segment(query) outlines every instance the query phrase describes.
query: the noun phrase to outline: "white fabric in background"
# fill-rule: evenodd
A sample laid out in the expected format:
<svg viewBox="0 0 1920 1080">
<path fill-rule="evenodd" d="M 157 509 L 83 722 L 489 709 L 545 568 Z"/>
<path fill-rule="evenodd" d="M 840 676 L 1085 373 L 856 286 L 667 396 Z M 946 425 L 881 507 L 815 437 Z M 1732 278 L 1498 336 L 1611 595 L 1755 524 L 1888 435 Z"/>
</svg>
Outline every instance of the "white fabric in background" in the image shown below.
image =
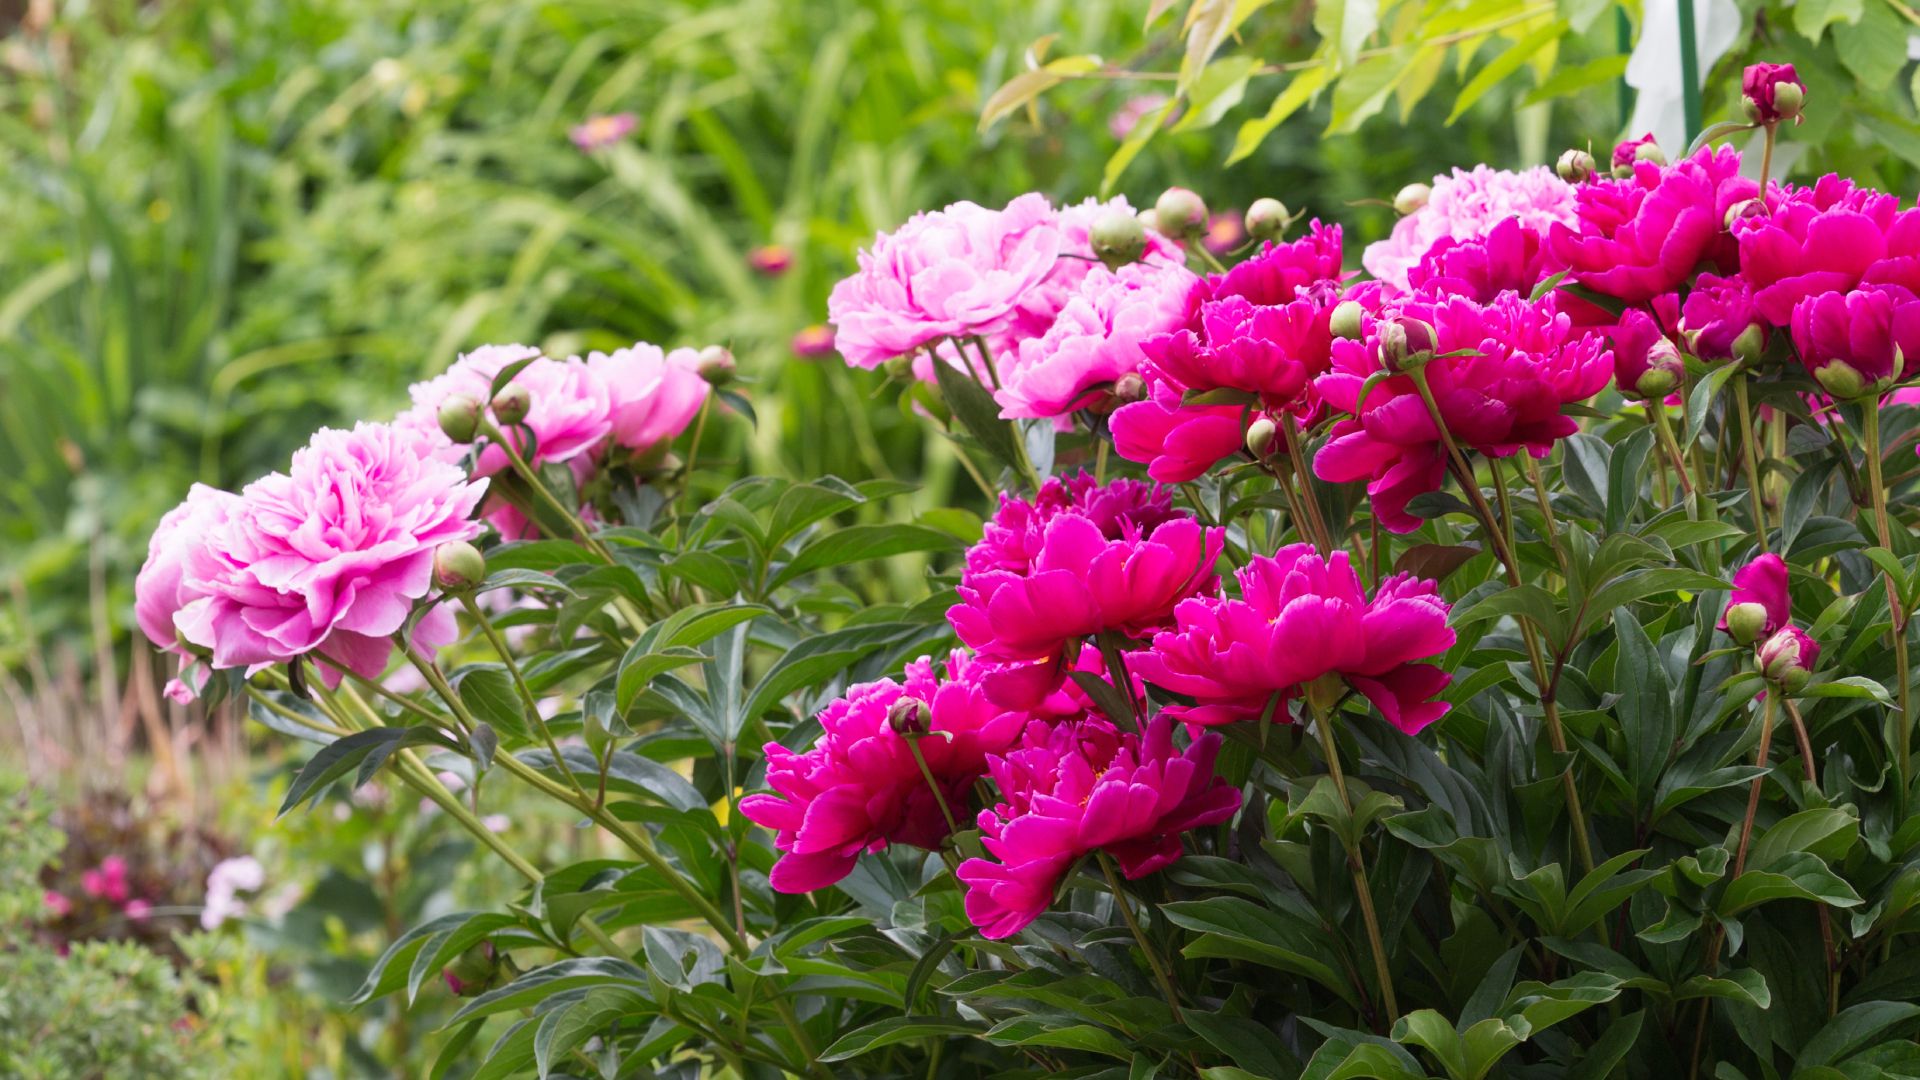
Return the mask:
<svg viewBox="0 0 1920 1080">
<path fill-rule="evenodd" d="M 1679 25 L 1679 0 L 1644 0 L 1640 37 L 1631 55 L 1624 78 L 1637 92 L 1633 114 L 1624 138 L 1636 138 L 1649 131 L 1670 158 L 1679 158 L 1689 142 L 1685 131 Z M 1741 15 L 1733 0 L 1691 0 L 1695 16 L 1696 48 L 1700 76 L 1704 79 L 1717 61 L 1729 51 L 1741 30 Z"/>
</svg>

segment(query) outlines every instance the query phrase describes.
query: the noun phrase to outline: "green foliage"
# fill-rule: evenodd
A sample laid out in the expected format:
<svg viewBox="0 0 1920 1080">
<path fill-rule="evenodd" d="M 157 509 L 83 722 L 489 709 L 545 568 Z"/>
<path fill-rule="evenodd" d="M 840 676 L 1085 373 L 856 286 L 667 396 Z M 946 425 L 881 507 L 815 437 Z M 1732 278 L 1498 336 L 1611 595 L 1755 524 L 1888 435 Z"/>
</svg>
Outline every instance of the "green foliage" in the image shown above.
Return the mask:
<svg viewBox="0 0 1920 1080">
<path fill-rule="evenodd" d="M 188 1007 L 188 988 L 168 961 L 137 945 L 118 942 L 89 942 L 76 945 L 66 957 L 39 943 L 18 943 L 0 950 L 0 1074 L 32 1080 L 96 1076 L 104 1080 L 175 1080 L 226 1075 L 211 1047 L 199 1046 Z"/>
</svg>

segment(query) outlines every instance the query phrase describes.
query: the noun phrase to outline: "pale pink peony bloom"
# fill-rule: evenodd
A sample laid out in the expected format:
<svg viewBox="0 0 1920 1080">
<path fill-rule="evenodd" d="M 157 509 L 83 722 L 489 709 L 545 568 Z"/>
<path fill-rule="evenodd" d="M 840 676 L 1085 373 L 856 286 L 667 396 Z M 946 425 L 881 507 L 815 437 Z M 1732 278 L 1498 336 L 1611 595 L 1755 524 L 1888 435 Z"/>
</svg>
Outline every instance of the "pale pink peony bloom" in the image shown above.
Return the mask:
<svg viewBox="0 0 1920 1080">
<path fill-rule="evenodd" d="M 1216 733 L 1203 734 L 1183 751 L 1173 745 L 1174 722 L 1164 714 L 1152 718 L 1143 736 L 1120 732 L 1099 717 L 1054 725 L 1030 724 L 1019 747 L 989 761 L 1003 801 L 978 815 L 983 847 L 994 859 L 970 858 L 956 872 L 968 891 L 964 902 L 969 919 L 990 939 L 1004 938 L 1020 931 L 1047 909 L 1061 877 L 1080 856 L 1097 851 L 1110 853 L 1127 879 L 1138 879 L 1174 863 L 1183 852 L 1181 833 L 1230 819 L 1240 806 L 1240 791 L 1215 775 L 1214 766 L 1221 740 Z"/>
<path fill-rule="evenodd" d="M 194 597 L 173 614 L 173 622 L 187 642 L 209 651 L 215 668 L 244 667 L 283 662 L 318 651 L 367 678 L 377 678 L 389 659 L 393 635 L 402 629 L 417 602 L 431 591 L 433 550 L 444 542 L 474 538 L 481 527 L 470 518 L 485 492 L 485 482 L 469 482 L 459 467 L 430 457 L 432 446 L 415 434 L 387 424 L 362 423 L 350 431 L 323 429 L 293 459 L 289 472 L 272 474 L 250 484 L 187 552 L 178 594 Z M 437 611 L 419 622 L 414 639 L 423 647 L 452 638 L 452 616 Z M 322 661 L 322 675 L 334 683 L 341 674 Z"/>
<path fill-rule="evenodd" d="M 699 374 L 699 351 L 687 347 L 667 352 L 652 344 L 640 342 L 609 354 L 591 352 L 585 362 L 586 369 L 605 384 L 609 401 L 610 433 L 613 443 L 639 452 L 680 435 L 693 420 L 710 393 L 710 386 Z"/>
<path fill-rule="evenodd" d="M 611 114 L 594 116 L 570 129 L 569 137 L 579 150 L 589 153 L 606 148 L 620 141 L 632 132 L 637 124 L 637 117 L 629 111 Z"/>
<path fill-rule="evenodd" d="M 1517 172 L 1493 169 L 1485 164 L 1435 177 L 1427 203 L 1419 210 L 1398 220 L 1389 237 L 1368 246 L 1362 256 L 1362 266 L 1376 278 L 1403 290 L 1409 287 L 1410 272 L 1436 243 L 1447 238 L 1465 242 L 1485 235 L 1500 221 L 1514 217 L 1527 229 L 1544 235 L 1554 223 L 1571 226 L 1577 223 L 1574 188 L 1543 165 Z"/>
<path fill-rule="evenodd" d="M 767 783 L 776 793 L 752 795 L 740 802 L 741 814 L 776 833 L 775 846 L 783 853 L 768 877 L 775 890 L 804 893 L 833 885 L 851 872 L 860 854 L 900 843 L 936 850 L 950 833 L 939 799 L 958 822 L 966 817 L 971 785 L 987 771 L 987 755 L 1001 752 L 1016 739 L 1030 715 L 991 702 L 976 679 L 972 660 L 958 651 L 947 660 L 944 680 L 937 678 L 930 657 L 908 664 L 902 683 L 889 679 L 854 686 L 819 715 L 823 735 L 806 753 L 796 753 L 777 743 L 767 743 Z M 929 736 L 917 739 L 918 750 L 942 791 L 937 799 L 914 755 L 914 744 L 894 726 L 890 714 L 903 701 L 926 705 Z"/>
<path fill-rule="evenodd" d="M 543 357 L 538 349 L 517 345 L 482 346 L 460 357 L 445 373 L 409 388 L 413 407 L 396 419 L 395 424 L 422 433 L 442 447 L 443 456 L 458 461 L 465 448 L 452 447 L 439 430 L 438 409 L 451 395 L 464 395 L 486 405 L 492 398 L 491 388 L 494 377 L 511 363 L 534 358 L 508 382 L 526 388 L 531 404 L 522 424 L 503 431 L 523 455 L 530 445 L 518 428 L 523 425 L 534 434 L 534 463 L 564 462 L 599 448 L 613 428 L 613 400 L 606 380 L 578 358 L 564 361 Z M 502 448 L 490 444 L 478 454 L 475 476 L 490 476 L 510 467 L 509 459 Z"/>
<path fill-rule="evenodd" d="M 1088 404 L 1097 390 L 1138 369 L 1143 359 L 1142 341 L 1177 328 L 1184 321 L 1187 295 L 1197 278 L 1179 265 L 1135 263 L 1111 271 L 1099 266 L 1089 272 L 1043 336 L 1026 340 L 1000 361 L 1001 386 L 994 394 L 1005 418 L 1060 418 Z"/>
<path fill-rule="evenodd" d="M 1129 667 L 1146 681 L 1194 699 L 1195 705 L 1170 705 L 1163 713 L 1197 726 L 1255 720 L 1267 713 L 1282 724 L 1291 718 L 1280 704 L 1302 694 L 1309 683 L 1328 675 L 1340 677 L 1377 706 L 1390 724 L 1412 735 L 1445 714 L 1449 705 L 1431 699 L 1450 682 L 1447 674 L 1427 661 L 1451 649 L 1456 636 L 1447 623 L 1450 610 L 1434 583 L 1403 574 L 1384 579 L 1369 599 L 1342 549 L 1323 559 L 1308 543 L 1281 548 L 1273 557 L 1257 556 L 1236 574 L 1242 596 L 1195 598 L 1175 608 L 1176 628 L 1157 634 L 1150 649 L 1129 654 Z"/>
</svg>

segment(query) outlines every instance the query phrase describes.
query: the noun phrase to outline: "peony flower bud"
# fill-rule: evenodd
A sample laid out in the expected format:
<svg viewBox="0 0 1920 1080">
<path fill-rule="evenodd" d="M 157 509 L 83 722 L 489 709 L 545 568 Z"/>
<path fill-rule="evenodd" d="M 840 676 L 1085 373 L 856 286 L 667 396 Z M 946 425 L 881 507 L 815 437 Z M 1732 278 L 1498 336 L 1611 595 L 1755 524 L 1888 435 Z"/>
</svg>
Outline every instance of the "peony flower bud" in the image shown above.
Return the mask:
<svg viewBox="0 0 1920 1080">
<path fill-rule="evenodd" d="M 1666 154 L 1657 144 L 1651 141 L 1646 141 L 1635 147 L 1634 162 L 1650 162 L 1656 165 L 1664 166 L 1669 163 Z"/>
<path fill-rule="evenodd" d="M 1758 648 L 1757 661 L 1765 677 L 1789 693 L 1795 693 L 1804 688 L 1818 659 L 1820 648 L 1807 634 L 1796 626 L 1788 625 L 1771 636 Z"/>
<path fill-rule="evenodd" d="M 452 394 L 444 400 L 437 412 L 438 425 L 447 438 L 457 444 L 471 443 L 477 431 L 481 404 L 475 399 L 465 394 Z"/>
<path fill-rule="evenodd" d="M 1598 170 L 1597 163 L 1591 153 L 1578 149 L 1569 149 L 1561 155 L 1556 164 L 1556 171 L 1560 178 L 1570 183 L 1582 183 L 1592 178 Z"/>
<path fill-rule="evenodd" d="M 1158 230 L 1177 239 L 1187 239 L 1199 236 L 1206 229 L 1208 218 L 1207 207 L 1199 195 L 1185 188 L 1173 187 L 1166 190 L 1155 203 L 1154 212 Z"/>
<path fill-rule="evenodd" d="M 1290 219 L 1288 208 L 1276 198 L 1259 198 L 1248 207 L 1245 217 L 1245 227 L 1249 236 L 1258 241 L 1277 241 L 1285 235 Z"/>
<path fill-rule="evenodd" d="M 1635 383 L 1634 390 L 1639 396 L 1648 400 L 1663 398 L 1672 392 L 1684 377 L 1685 367 L 1677 348 L 1671 341 L 1663 338 L 1654 343 L 1648 354 L 1648 367 Z"/>
<path fill-rule="evenodd" d="M 503 425 L 514 425 L 525 419 L 531 409 L 531 396 L 526 386 L 513 382 L 505 386 L 496 394 L 491 403 L 491 409 L 496 420 Z"/>
<path fill-rule="evenodd" d="M 475 997 L 497 984 L 499 972 L 498 955 L 490 941 L 481 941 L 463 951 L 442 973 L 443 979 L 451 992 L 460 997 Z"/>
<path fill-rule="evenodd" d="M 1123 373 L 1115 382 L 1111 393 L 1117 404 L 1128 404 L 1144 400 L 1148 394 L 1144 378 L 1136 372 Z"/>
<path fill-rule="evenodd" d="M 1111 269 L 1139 261 L 1146 248 L 1146 229 L 1137 217 L 1123 210 L 1111 209 L 1102 212 L 1089 229 L 1089 241 L 1092 253 Z"/>
<path fill-rule="evenodd" d="M 1623 141 L 1615 146 L 1611 159 L 1612 175 L 1618 179 L 1632 176 L 1634 163 L 1641 160 L 1652 161 L 1657 164 L 1665 164 L 1665 157 L 1658 147 L 1651 132 L 1636 139 Z"/>
<path fill-rule="evenodd" d="M 1415 213 L 1426 206 L 1432 192 L 1430 184 L 1416 182 L 1407 185 L 1400 189 L 1393 199 L 1393 208 L 1401 217 Z"/>
<path fill-rule="evenodd" d="M 1746 115 L 1757 124 L 1772 125 L 1788 119 L 1800 122 L 1807 87 L 1798 77 L 1792 64 L 1758 63 L 1747 67 L 1742 74 L 1743 103 Z"/>
<path fill-rule="evenodd" d="M 1744 646 L 1753 644 L 1765 630 L 1770 616 L 1762 603 L 1748 601 L 1729 605 L 1724 614 L 1724 622 L 1727 633 L 1738 644 Z"/>
<path fill-rule="evenodd" d="M 923 735 L 930 731 L 931 715 L 930 709 L 926 702 L 914 697 L 902 696 L 890 706 L 887 716 L 889 726 L 897 734 L 903 736 Z"/>
<path fill-rule="evenodd" d="M 1145 230 L 1155 232 L 1163 232 L 1160 227 L 1158 217 L 1154 209 L 1148 208 L 1138 212 L 1135 216 Z"/>
<path fill-rule="evenodd" d="M 1723 217 L 1723 226 L 1730 231 L 1738 221 L 1745 218 L 1762 216 L 1766 214 L 1765 206 L 1758 198 L 1738 201 L 1729 206 Z"/>
<path fill-rule="evenodd" d="M 1757 362 L 1764 351 L 1767 339 L 1767 331 L 1765 326 L 1759 323 L 1750 323 L 1741 333 L 1736 336 L 1732 344 L 1733 356 L 1743 362 L 1750 364 Z"/>
<path fill-rule="evenodd" d="M 442 544 L 434 550 L 433 569 L 435 583 L 445 591 L 453 593 L 465 592 L 477 587 L 486 577 L 487 569 L 484 556 L 473 544 L 463 541 L 455 541 Z"/>
<path fill-rule="evenodd" d="M 1396 372 L 1403 371 L 1410 354 L 1407 331 L 1396 321 L 1386 321 L 1377 328 L 1377 355 L 1383 369 Z"/>
<path fill-rule="evenodd" d="M 712 345 L 700 350 L 697 361 L 697 370 L 702 379 L 714 387 L 724 386 L 732 381 L 737 371 L 737 363 L 733 354 L 725 346 Z"/>
<path fill-rule="evenodd" d="M 882 365 L 882 369 L 891 380 L 899 382 L 905 382 L 912 381 L 914 377 L 912 369 L 912 358 L 905 355 L 897 355 L 886 360 Z"/>
<path fill-rule="evenodd" d="M 1262 416 L 1254 419 L 1247 429 L 1245 437 L 1245 446 L 1248 453 L 1258 460 L 1263 460 L 1270 456 L 1278 429 L 1274 421 L 1267 417 Z"/>
<path fill-rule="evenodd" d="M 1356 301 L 1347 300 L 1339 303 L 1331 312 L 1329 330 L 1335 337 L 1348 340 L 1361 340 L 1364 336 L 1364 307 Z"/>
</svg>

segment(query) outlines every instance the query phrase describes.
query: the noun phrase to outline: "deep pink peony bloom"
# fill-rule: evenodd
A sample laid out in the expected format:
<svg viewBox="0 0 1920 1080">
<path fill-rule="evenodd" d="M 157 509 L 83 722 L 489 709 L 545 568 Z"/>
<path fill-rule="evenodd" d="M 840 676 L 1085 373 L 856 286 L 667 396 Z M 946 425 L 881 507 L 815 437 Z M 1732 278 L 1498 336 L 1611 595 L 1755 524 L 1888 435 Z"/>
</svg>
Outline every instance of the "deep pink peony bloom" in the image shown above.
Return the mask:
<svg viewBox="0 0 1920 1080">
<path fill-rule="evenodd" d="M 1482 234 L 1463 238 L 1443 237 L 1436 241 L 1406 275 L 1410 289 L 1435 295 L 1461 294 L 1481 303 L 1489 303 L 1502 292 L 1513 291 L 1529 296 L 1536 286 L 1560 268 L 1553 259 L 1542 232 L 1524 224 L 1519 217 L 1504 218 Z"/>
<path fill-rule="evenodd" d="M 1677 331 L 1680 302 L 1676 294 L 1668 294 L 1653 300 L 1654 314 L 1638 308 L 1627 309 L 1606 333 L 1611 341 L 1616 385 L 1622 393 L 1641 398 L 1665 398 L 1684 379 L 1684 364 L 1671 335 Z"/>
<path fill-rule="evenodd" d="M 1749 114 L 1757 123 L 1774 124 L 1790 116 L 1797 124 L 1802 119 L 1800 110 L 1808 88 L 1798 77 L 1792 64 L 1756 63 L 1744 69 L 1742 83 L 1743 97 L 1747 105 Z M 1777 100 L 1781 86 L 1791 86 L 1797 92 L 1791 99 L 1789 108 L 1782 109 L 1782 103 Z"/>
<path fill-rule="evenodd" d="M 1221 460 L 1239 453 L 1246 442 L 1241 420 L 1247 410 L 1239 405 L 1185 405 L 1181 385 L 1161 375 L 1151 362 L 1141 368 L 1148 388 L 1148 398 L 1116 409 L 1109 422 L 1116 452 L 1124 459 L 1147 464 L 1150 478 L 1171 485 L 1195 479 Z"/>
<path fill-rule="evenodd" d="M 699 372 L 699 351 L 687 347 L 666 352 L 654 345 L 642 342 L 609 354 L 591 352 L 585 362 L 586 369 L 606 386 L 612 442 L 639 452 L 680 435 L 692 421 L 707 398 L 710 388 Z"/>
<path fill-rule="evenodd" d="M 1435 176 L 1427 202 L 1421 209 L 1397 221 L 1389 237 L 1368 246 L 1362 256 L 1362 266 L 1376 278 L 1404 291 L 1411 287 L 1411 272 L 1441 240 L 1472 241 L 1488 235 L 1499 222 L 1514 218 L 1524 232 L 1543 234 L 1554 224 L 1572 225 L 1576 222 L 1574 189 L 1544 165 L 1514 173 L 1479 165 L 1470 171 L 1455 169 L 1451 175 Z"/>
<path fill-rule="evenodd" d="M 1098 266 L 1086 274 L 1075 297 L 1064 306 L 1043 336 L 1021 341 L 1016 352 L 1004 354 L 999 364 L 1001 384 L 994 396 L 1006 418 L 1060 418 L 1090 403 L 1098 389 L 1139 368 L 1143 358 L 1142 342 L 1180 326 L 1185 316 L 1187 295 L 1197 278 L 1181 265 L 1133 263 L 1112 271 Z"/>
<path fill-rule="evenodd" d="M 590 153 L 613 145 L 631 133 L 637 125 L 637 118 L 633 113 L 622 112 L 613 114 L 594 116 L 570 129 L 569 137 L 579 150 Z"/>
<path fill-rule="evenodd" d="M 965 906 L 969 919 L 991 940 L 1018 933 L 1048 908 L 1060 879 L 1078 858 L 1095 851 L 1110 852 L 1127 878 L 1135 880 L 1175 862 L 1182 853 L 1181 832 L 1229 820 L 1240 806 L 1240 792 L 1213 774 L 1221 737 L 1211 732 L 1196 738 L 1184 752 L 1173 747 L 1173 719 L 1163 715 L 1151 719 L 1143 736 L 1120 732 L 1104 720 L 1091 718 L 1075 723 L 1029 725 L 1020 746 L 989 762 L 1003 801 L 978 816 L 983 845 L 994 860 L 975 858 L 960 864 L 957 875 L 967 888 Z"/>
<path fill-rule="evenodd" d="M 1920 301 L 1901 287 L 1888 285 L 1814 295 L 1802 300 L 1792 312 L 1792 336 L 1800 361 L 1826 389 L 1837 397 L 1850 399 L 1866 394 L 1878 394 L 1920 367 Z"/>
<path fill-rule="evenodd" d="M 1168 706 L 1164 712 L 1190 724 L 1210 725 L 1257 719 L 1274 703 L 1298 696 L 1306 685 L 1325 675 L 1339 676 L 1375 704 L 1390 723 L 1412 735 L 1445 714 L 1448 704 L 1430 699 L 1449 683 L 1449 675 L 1425 661 L 1445 652 L 1456 640 L 1447 622 L 1450 609 L 1433 583 L 1402 574 L 1384 580 L 1369 600 L 1343 549 L 1324 559 L 1307 543 L 1281 548 L 1273 557 L 1258 556 L 1236 573 L 1242 596 L 1198 598 L 1183 602 L 1175 611 L 1176 628 L 1156 635 L 1150 649 L 1129 654 L 1129 666 L 1145 681 L 1196 700 L 1193 706 Z M 1287 710 L 1275 708 L 1273 718 L 1286 723 Z"/>
<path fill-rule="evenodd" d="M 1751 328 L 1755 330 L 1755 349 L 1764 349 L 1768 334 L 1766 322 L 1762 321 L 1748 281 L 1742 276 L 1721 276 L 1703 273 L 1696 281 L 1683 306 L 1681 323 L 1684 334 L 1694 355 L 1709 361 L 1723 361 L 1737 356 L 1736 342 Z"/>
<path fill-rule="evenodd" d="M 212 666 L 222 668 L 283 662 L 318 651 L 366 678 L 379 677 L 390 655 L 393 635 L 402 629 L 417 602 L 431 591 L 433 551 L 442 543 L 473 538 L 482 527 L 470 518 L 485 492 L 485 482 L 469 482 L 459 467 L 431 457 L 432 445 L 393 425 L 362 423 L 350 431 L 323 429 L 295 455 L 288 473 L 270 475 L 250 484 L 187 551 L 177 594 L 191 597 L 172 617 L 184 639 L 211 652 Z M 452 618 L 437 609 L 417 625 L 414 640 L 424 646 L 452 638 Z M 341 674 L 323 661 L 321 671 L 331 684 Z"/>
<path fill-rule="evenodd" d="M 1791 689 L 1797 689 L 1817 666 L 1820 650 L 1820 645 L 1798 626 L 1787 624 L 1762 641 L 1756 651 L 1756 661 L 1766 677 L 1786 684 Z"/>
<path fill-rule="evenodd" d="M 1463 298 L 1412 298 L 1390 307 L 1389 315 L 1428 323 L 1435 328 L 1437 357 L 1423 369 L 1455 442 L 1498 458 L 1524 449 L 1538 457 L 1548 456 L 1555 441 L 1573 433 L 1578 425 L 1561 411 L 1563 405 L 1582 401 L 1604 389 L 1612 373 L 1612 359 L 1602 336 L 1580 333 L 1551 296 L 1533 304 L 1509 292 L 1483 308 Z M 1360 400 L 1368 378 L 1380 371 L 1378 330 L 1382 320 L 1370 319 L 1364 341 L 1337 340 L 1333 349 L 1333 370 L 1316 380 L 1315 391 L 1333 408 L 1353 415 L 1336 423 L 1314 463 L 1317 476 L 1331 482 L 1367 481 L 1375 517 L 1392 532 L 1411 532 L 1420 522 L 1405 511 L 1412 496 L 1439 489 L 1445 473 L 1444 451 L 1435 425 L 1410 376 L 1396 375 L 1377 382 Z M 1471 355 L 1444 356 L 1464 349 Z"/>
<path fill-rule="evenodd" d="M 1298 406 L 1312 379 L 1327 370 L 1332 339 L 1328 326 L 1330 308 L 1305 298 L 1281 305 L 1255 305 L 1242 296 L 1230 295 L 1202 305 L 1196 315 L 1200 331 L 1183 330 L 1149 341 L 1146 349 L 1161 373 L 1185 388 L 1200 391 L 1227 388 L 1257 393 L 1268 408 L 1280 409 Z"/>
<path fill-rule="evenodd" d="M 1729 618 L 1755 628 L 1745 636 L 1751 639 L 1764 639 L 1788 624 L 1790 617 L 1790 599 L 1788 589 L 1788 568 L 1778 554 L 1766 553 L 1757 557 L 1734 574 L 1732 591 L 1717 627 L 1724 631 L 1729 629 Z"/>
<path fill-rule="evenodd" d="M 1640 147 L 1650 145 L 1657 150 L 1658 146 L 1654 136 L 1649 132 L 1635 139 L 1625 140 L 1615 145 L 1610 162 L 1615 169 L 1624 166 L 1630 167 L 1636 164 Z"/>
<path fill-rule="evenodd" d="M 1095 488 L 1084 475 L 1058 487 L 1050 480 L 1035 504 L 1005 497 L 994 523 L 969 553 L 959 589 L 960 601 L 947 614 L 959 638 L 987 660 L 1065 662 L 1067 646 L 1094 634 L 1113 632 L 1139 637 L 1162 625 L 1178 601 L 1217 586 L 1214 566 L 1223 548 L 1224 530 L 1203 528 L 1190 516 L 1169 511 L 1162 494 L 1131 480 Z"/>
<path fill-rule="evenodd" d="M 1888 232 L 1895 226 L 1898 199 L 1829 174 L 1810 187 L 1771 185 L 1768 194 L 1769 213 L 1740 217 L 1732 225 L 1738 243 L 1741 273 L 1749 282 L 1759 314 L 1775 326 L 1786 327 L 1798 302 L 1819 293 L 1848 291 L 1861 283 L 1868 271 L 1888 255 Z"/>
<path fill-rule="evenodd" d="M 1549 233 L 1552 256 L 1568 267 L 1570 278 L 1599 292 L 1635 304 L 1677 289 L 1705 259 L 1733 265 L 1724 248 L 1726 212 L 1735 204 L 1755 196 L 1758 185 L 1739 175 L 1740 154 L 1732 149 L 1706 149 L 1667 168 L 1643 160 L 1634 165 L 1630 178 L 1583 183 L 1576 191 L 1579 219 L 1577 228 L 1556 222 Z"/>
<path fill-rule="evenodd" d="M 928 706 L 930 736 L 919 740 L 918 747 L 956 821 L 966 818 L 971 785 L 988 771 L 988 755 L 1003 752 L 1018 738 L 1030 714 L 1001 708 L 985 695 L 965 654 L 955 652 L 946 663 L 946 679 L 937 679 L 930 657 L 908 664 L 902 682 L 886 679 L 854 686 L 818 716 L 824 733 L 811 749 L 798 754 L 776 743 L 767 743 L 767 784 L 778 794 L 756 794 L 740 801 L 743 815 L 776 833 L 776 846 L 783 854 L 770 874 L 770 883 L 781 892 L 805 892 L 830 886 L 851 872 L 859 855 L 897 842 L 936 850 L 949 833 L 946 819 L 914 756 L 912 744 L 889 723 L 890 710 L 903 699 L 914 699 Z"/>
<path fill-rule="evenodd" d="M 509 383 L 527 388 L 531 404 L 523 423 L 534 434 L 535 463 L 564 462 L 599 448 L 612 429 L 612 400 L 606 381 L 579 359 L 561 361 L 541 356 L 539 349 L 521 345 L 494 346 L 486 345 L 461 356 L 445 373 L 410 388 L 412 407 L 395 420 L 395 425 L 419 433 L 442 448 L 441 457 L 459 461 L 465 448 L 451 446 L 440 432 L 437 413 L 451 395 L 465 395 L 486 406 L 494 377 L 508 365 L 533 356 L 532 362 L 516 373 Z M 474 475 L 489 476 L 509 468 L 509 460 L 503 448 L 489 444 L 478 456 Z M 529 445 L 516 426 L 503 432 L 523 454 Z"/>
<path fill-rule="evenodd" d="M 1032 193 L 1018 197 L 1001 210 L 990 210 L 965 201 L 940 211 L 918 214 L 893 232 L 879 235 L 870 249 L 859 253 L 859 271 L 835 285 L 827 304 L 840 351 L 851 365 L 869 369 L 943 337 L 990 336 L 1004 329 L 1025 294 L 1054 272 L 1064 242 L 1055 212 L 1044 196 Z"/>
<path fill-rule="evenodd" d="M 1189 329 L 1200 330 L 1199 315 L 1207 304 L 1230 297 L 1240 297 L 1257 306 L 1283 305 L 1306 297 L 1332 304 L 1334 289 L 1349 276 L 1342 271 L 1342 229 L 1337 225 L 1325 225 L 1315 219 L 1300 239 L 1284 243 L 1266 242 L 1255 255 L 1220 274 L 1209 275 L 1189 296 Z"/>
</svg>

